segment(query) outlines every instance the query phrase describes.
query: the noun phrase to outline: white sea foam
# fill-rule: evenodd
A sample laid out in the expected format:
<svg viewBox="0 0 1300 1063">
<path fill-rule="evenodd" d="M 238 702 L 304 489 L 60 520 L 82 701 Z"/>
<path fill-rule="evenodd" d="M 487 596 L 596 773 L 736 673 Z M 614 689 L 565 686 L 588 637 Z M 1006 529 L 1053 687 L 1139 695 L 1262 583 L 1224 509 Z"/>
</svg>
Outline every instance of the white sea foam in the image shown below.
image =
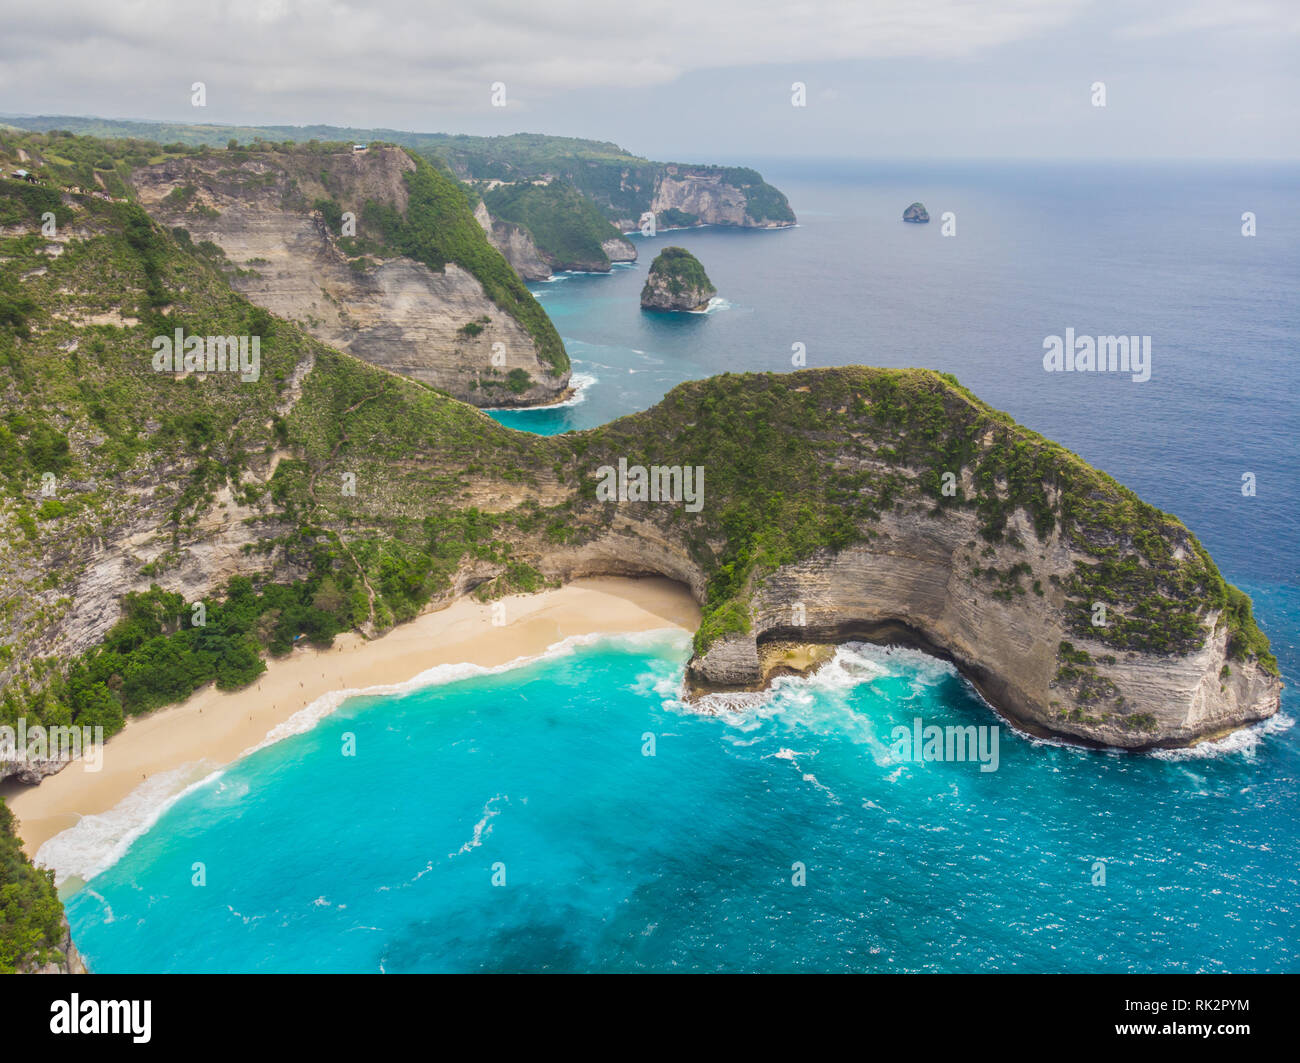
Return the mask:
<svg viewBox="0 0 1300 1063">
<path fill-rule="evenodd" d="M 709 301 L 706 307 L 701 310 L 691 310 L 686 312 L 696 314 L 709 314 L 732 308 L 732 304 L 727 300 L 719 296 L 714 296 Z"/>
<path fill-rule="evenodd" d="M 149 830 L 170 807 L 189 793 L 222 778 L 225 772 L 208 761 L 198 761 L 158 774 L 140 784 L 117 805 L 106 812 L 82 817 L 74 826 L 47 840 L 36 853 L 34 863 L 54 870 L 56 886 L 74 877 L 86 882 L 102 873 L 124 856 L 136 840 Z M 605 641 L 636 646 L 653 645 L 665 640 L 677 643 L 688 636 L 676 628 L 624 633 L 597 633 L 563 638 L 539 654 L 519 657 L 500 665 L 488 667 L 465 662 L 437 665 L 404 682 L 328 692 L 270 730 L 262 740 L 241 753 L 238 760 L 289 737 L 306 733 L 352 697 L 398 695 L 479 676 L 504 673 L 546 659 L 568 656 L 579 648 Z M 248 791 L 244 785 L 234 795 L 236 799 Z"/>
<path fill-rule="evenodd" d="M 957 673 L 952 665 L 920 651 L 899 647 L 856 642 L 840 644 L 831 659 L 810 674 L 777 676 L 762 692 L 707 693 L 689 703 L 677 702 L 667 706 L 701 714 L 734 717 L 740 714 L 748 716 L 784 711 L 793 706 L 808 706 L 828 700 L 841 700 L 843 694 L 861 685 L 903 670 L 911 676 L 914 688 L 932 685 Z"/>
<path fill-rule="evenodd" d="M 483 807 L 482 816 L 473 829 L 472 837 L 455 853 L 447 854 L 450 858 L 467 853 L 481 846 L 485 838 L 490 836 L 492 829 L 490 821 L 498 815 L 503 810 L 493 807 L 495 802 L 502 801 L 509 803 L 509 796 L 498 794 L 488 800 Z"/>
<path fill-rule="evenodd" d="M 106 913 L 104 921 L 105 925 L 112 924 L 115 920 L 115 915 L 110 905 L 104 897 L 92 889 L 87 888 L 86 893 L 100 902 L 104 908 Z"/>
<path fill-rule="evenodd" d="M 764 759 L 769 757 L 789 762 L 800 773 L 801 779 L 827 794 L 832 801 L 837 804 L 842 803 L 836 794 L 818 780 L 815 774 L 804 769 L 800 764 L 797 758 L 801 756 L 817 756 L 817 750 L 806 754 L 797 752 L 783 746 L 776 753 L 764 755 Z"/>
<path fill-rule="evenodd" d="M 134 842 L 154 825 L 164 812 L 183 796 L 219 778 L 223 773 L 207 761 L 198 761 L 158 774 L 142 783 L 115 807 L 104 813 L 84 816 L 72 827 L 49 839 L 37 850 L 34 861 L 39 866 L 54 869 L 56 886 L 73 877 L 87 881 L 100 874 L 123 856 Z"/>
<path fill-rule="evenodd" d="M 709 694 L 687 703 L 679 699 L 663 702 L 666 709 L 717 716 L 729 726 L 728 742 L 745 746 L 774 716 L 810 735 L 834 735 L 857 744 L 881 768 L 893 767 L 897 760 L 888 744 L 882 740 L 878 722 L 855 708 L 849 694 L 856 688 L 886 678 L 906 677 L 915 695 L 958 674 L 953 665 L 916 649 L 849 641 L 838 646 L 831 658 L 810 674 L 778 676 L 764 692 Z"/>
<path fill-rule="evenodd" d="M 542 660 L 568 656 L 580 648 L 605 641 L 636 646 L 652 645 L 668 638 L 686 637 L 679 629 L 669 628 L 637 632 L 595 633 L 571 636 L 552 644 L 539 654 L 522 656 L 497 666 L 484 666 L 466 662 L 439 664 L 408 680 L 398 683 L 333 691 L 317 699 L 271 730 L 264 739 L 241 754 L 241 758 L 289 737 L 309 731 L 350 698 L 365 696 L 395 696 L 480 676 L 501 674 Z"/>
<path fill-rule="evenodd" d="M 599 382 L 595 374 L 583 373 L 574 373 L 570 379 L 570 385 L 574 390 L 574 394 L 563 401 L 544 405 L 524 407 L 483 407 L 484 412 L 506 412 L 519 413 L 542 412 L 575 406 L 585 401 L 587 389 Z"/>
<path fill-rule="evenodd" d="M 1213 759 L 1241 753 L 1250 760 L 1255 757 L 1260 742 L 1267 736 L 1283 733 L 1295 725 L 1295 720 L 1281 711 L 1265 720 L 1246 728 L 1242 728 L 1216 740 L 1202 742 L 1190 747 L 1177 749 L 1157 750 L 1150 752 L 1152 758 L 1174 762 L 1192 760 Z"/>
</svg>

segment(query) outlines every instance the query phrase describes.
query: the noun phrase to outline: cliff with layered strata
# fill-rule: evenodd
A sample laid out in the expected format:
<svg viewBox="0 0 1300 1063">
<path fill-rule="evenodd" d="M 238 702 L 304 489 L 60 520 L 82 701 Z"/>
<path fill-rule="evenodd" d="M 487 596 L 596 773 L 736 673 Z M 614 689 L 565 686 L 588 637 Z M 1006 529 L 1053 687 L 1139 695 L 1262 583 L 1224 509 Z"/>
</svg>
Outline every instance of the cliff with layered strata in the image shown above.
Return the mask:
<svg viewBox="0 0 1300 1063">
<path fill-rule="evenodd" d="M 931 372 L 846 368 L 781 375 L 732 375 L 680 386 L 657 408 L 598 430 L 583 454 L 589 463 L 691 464 L 705 473 L 705 505 L 694 517 L 681 504 L 605 503 L 605 530 L 575 551 L 549 551 L 542 569 L 565 578 L 615 565 L 613 572 L 655 571 L 687 582 L 705 607 L 687 677 L 693 693 L 762 689 L 780 664 L 778 647 L 862 639 L 910 644 L 951 660 L 1001 714 L 1026 730 L 1092 745 L 1132 749 L 1186 745 L 1270 716 L 1279 708 L 1280 679 L 1245 595 L 1225 583 L 1204 549 L 1176 518 L 1160 512 L 1074 455 L 983 404 L 955 381 Z M 583 511 L 598 521 L 603 508 L 596 503 Z"/>
<path fill-rule="evenodd" d="M 794 225 L 796 220 L 785 196 L 763 180 L 755 170 L 733 167 L 691 166 L 667 164 L 656 184 L 650 208 L 668 226 L 702 224 L 747 228 L 782 228 Z"/>
<path fill-rule="evenodd" d="M 529 281 L 540 281 L 549 279 L 552 275 L 551 267 L 541 254 L 527 229 L 521 225 L 495 218 L 489 212 L 481 200 L 475 208 L 474 216 L 487 237 L 522 278 Z"/>
<path fill-rule="evenodd" d="M 384 368 L 419 380 L 480 406 L 529 405 L 554 401 L 566 390 L 570 371 L 558 337 L 544 316 L 531 298 L 502 261 L 493 277 L 491 255 L 467 206 L 440 188 L 442 217 L 421 216 L 435 232 L 416 246 L 429 247 L 437 258 L 422 262 L 413 248 L 402 254 L 403 229 L 410 220 L 410 179 L 418 161 L 399 147 L 374 146 L 363 152 L 241 151 L 187 155 L 133 170 L 132 183 L 143 207 L 164 226 L 184 228 L 195 244 L 216 244 L 227 258 L 232 287 L 275 314 L 301 322 L 316 338 Z M 503 232 L 497 240 L 535 277 L 516 235 Z M 428 182 L 446 182 L 424 164 Z M 465 233 L 465 220 L 473 230 L 473 240 Z M 466 245 L 464 254 L 451 237 Z"/>
</svg>

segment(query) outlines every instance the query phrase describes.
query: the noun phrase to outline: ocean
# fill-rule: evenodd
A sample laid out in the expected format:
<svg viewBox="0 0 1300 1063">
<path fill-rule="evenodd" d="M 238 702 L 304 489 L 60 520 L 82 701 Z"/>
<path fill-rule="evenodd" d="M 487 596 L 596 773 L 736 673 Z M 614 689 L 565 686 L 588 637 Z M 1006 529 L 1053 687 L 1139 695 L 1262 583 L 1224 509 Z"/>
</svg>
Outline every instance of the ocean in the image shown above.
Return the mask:
<svg viewBox="0 0 1300 1063">
<path fill-rule="evenodd" d="M 952 373 L 989 403 L 1069 448 L 1187 523 L 1229 578 L 1251 594 L 1284 673 L 1283 712 L 1273 720 L 1195 750 L 1142 755 L 1089 752 L 1026 738 L 1000 725 L 997 763 L 901 761 L 894 728 L 1000 723 L 949 666 L 916 652 L 850 644 L 813 677 L 786 680 L 735 710 L 701 714 L 677 701 L 689 641 L 676 634 L 575 640 L 509 670 L 459 672 L 394 695 L 352 698 L 308 731 L 267 746 L 217 774 L 163 780 L 129 808 L 53 840 L 61 865 L 89 881 L 64 899 L 78 946 L 98 971 L 1300 971 L 1300 739 L 1295 728 L 1300 652 L 1296 470 L 1300 469 L 1300 182 L 1297 168 L 1160 164 L 884 164 L 747 160 L 789 196 L 800 225 L 784 231 L 687 230 L 637 238 L 642 261 L 604 276 L 567 274 L 533 287 L 567 343 L 581 391 L 566 407 L 493 414 L 508 426 L 544 434 L 586 428 L 652 405 L 677 383 L 726 371 L 786 371 L 799 344 L 808 365 L 924 366 Z M 655 250 L 673 243 L 694 252 L 720 292 L 712 311 L 694 316 L 641 313 L 637 297 Z M 1045 372 L 1044 339 L 1074 334 L 1150 336 L 1151 375 Z M 931 224 L 902 224 L 904 206 L 924 201 Z M 1255 215 L 1256 236 L 1241 235 L 1246 211 Z"/>
</svg>

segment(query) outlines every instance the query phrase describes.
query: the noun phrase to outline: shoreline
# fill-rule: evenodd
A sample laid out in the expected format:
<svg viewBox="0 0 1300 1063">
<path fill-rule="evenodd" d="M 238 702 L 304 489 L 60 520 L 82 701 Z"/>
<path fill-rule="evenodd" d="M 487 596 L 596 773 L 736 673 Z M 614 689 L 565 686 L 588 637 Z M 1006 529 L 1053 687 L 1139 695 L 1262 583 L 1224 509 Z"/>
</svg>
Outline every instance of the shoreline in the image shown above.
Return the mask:
<svg viewBox="0 0 1300 1063">
<path fill-rule="evenodd" d="M 109 812 L 157 777 L 190 766 L 200 780 L 260 745 L 296 714 L 329 694 L 400 684 L 438 665 L 465 664 L 494 667 L 541 654 L 556 643 L 574 636 L 632 633 L 673 628 L 692 632 L 699 626 L 699 609 L 685 586 L 665 578 L 600 577 L 576 580 L 554 590 L 504 597 L 506 624 L 492 624 L 492 606 L 465 597 L 395 627 L 378 639 L 367 640 L 353 631 L 337 636 L 330 649 L 297 648 L 284 658 L 267 658 L 267 671 L 245 689 L 223 693 L 209 683 L 184 701 L 128 720 L 124 729 L 104 743 L 102 771 L 89 772 L 77 761 L 34 786 L 10 780 L 0 783 L 0 791 L 17 819 L 16 830 L 30 859 L 52 838 L 77 824 L 83 817 Z"/>
</svg>

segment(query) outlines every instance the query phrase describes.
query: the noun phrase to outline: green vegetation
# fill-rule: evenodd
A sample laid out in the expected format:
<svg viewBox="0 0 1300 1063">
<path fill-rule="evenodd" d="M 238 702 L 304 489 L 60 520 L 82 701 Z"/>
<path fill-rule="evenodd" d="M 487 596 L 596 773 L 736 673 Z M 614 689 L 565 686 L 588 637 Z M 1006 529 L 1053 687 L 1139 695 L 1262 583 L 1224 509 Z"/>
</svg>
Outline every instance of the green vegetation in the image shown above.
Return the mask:
<svg viewBox="0 0 1300 1063">
<path fill-rule="evenodd" d="M 435 595 L 450 588 L 450 576 L 466 553 L 485 562 L 516 565 L 501 519 L 452 502 L 457 483 L 489 453 L 511 455 L 519 448 L 514 436 L 487 418 L 422 387 L 329 350 L 230 291 L 219 271 L 193 244 L 153 225 L 137 206 L 90 200 L 77 223 L 100 234 L 70 243 L 45 276 L 26 281 L 34 338 L 0 338 L 0 362 L 9 372 L 0 387 L 0 517 L 10 520 L 27 555 L 38 558 L 58 540 L 79 541 L 106 533 L 141 507 L 129 486 L 146 485 L 145 505 L 178 548 L 195 534 L 195 520 L 224 488 L 245 503 L 272 507 L 260 547 L 303 575 L 289 583 L 237 576 L 204 601 L 206 623 L 195 627 L 192 603 L 160 587 L 122 599 L 122 617 L 93 648 L 71 662 L 30 658 L 15 672 L 11 647 L 35 640 L 73 604 L 6 596 L 0 605 L 7 631 L 0 722 L 99 724 L 111 735 L 128 716 L 182 698 L 207 681 L 232 690 L 261 674 L 263 653 L 286 653 L 300 638 L 324 646 L 340 631 L 370 624 L 380 628 L 413 616 Z M 254 333 L 262 336 L 263 376 L 256 384 L 221 376 L 178 381 L 152 370 L 149 337 L 176 327 L 198 334 Z M 310 352 L 316 360 L 302 401 L 287 420 L 274 412 L 293 366 Z M 404 486 L 395 470 L 415 453 L 434 447 L 448 474 Z M 336 530 L 315 523 L 324 497 L 344 507 L 341 529 L 364 513 L 372 528 L 352 527 L 346 545 Z M 72 323 L 85 308 L 118 307 L 125 325 L 79 327 Z M 303 458 L 282 461 L 267 484 L 254 473 L 274 447 L 290 447 Z M 337 498 L 338 474 L 346 469 L 371 486 L 356 498 Z M 141 568 L 141 575 L 164 576 L 172 565 L 170 550 Z M 47 473 L 59 483 L 56 497 L 27 501 Z M 526 371 L 513 370 L 502 385 L 518 393 L 533 384 Z M 409 512 L 412 498 L 422 499 L 419 513 Z M 329 497 L 320 477 L 335 480 Z M 371 511 L 395 515 L 376 523 Z M 510 464 L 527 468 L 521 453 Z"/>
<path fill-rule="evenodd" d="M 1055 675 L 1053 685 L 1062 685 L 1069 688 L 1079 702 L 1090 703 L 1105 699 L 1114 699 L 1116 710 L 1122 710 L 1123 699 L 1114 683 L 1097 672 L 1093 659 L 1087 651 L 1076 649 L 1069 641 L 1061 641 L 1058 647 L 1057 659 L 1061 662 Z M 1108 663 L 1115 663 L 1112 656 Z"/>
<path fill-rule="evenodd" d="M 13 124 L 35 131 L 23 134 L 0 129 L 0 155 L 15 157 L 19 146 L 25 149 L 33 161 L 25 165 L 51 186 L 80 188 L 88 192 L 101 192 L 115 199 L 130 198 L 130 171 L 135 167 L 179 156 L 204 153 L 208 148 L 179 143 L 158 144 L 156 135 L 157 127 L 136 123 L 151 131 L 143 137 L 111 133 L 107 138 L 81 135 L 50 125 L 28 125 L 22 120 Z M 46 187 L 44 191 L 58 198 L 56 187 Z"/>
<path fill-rule="evenodd" d="M 544 185 L 528 183 L 498 186 L 484 193 L 483 202 L 494 217 L 519 224 L 528 231 L 539 251 L 552 269 L 600 270 L 609 268 L 610 261 L 601 244 L 609 240 L 623 238 L 618 229 L 610 223 L 592 201 L 571 185 L 559 181 Z"/>
<path fill-rule="evenodd" d="M 642 291 L 642 300 L 656 291 L 654 280 L 663 281 L 673 297 L 688 293 L 693 297 L 699 296 L 698 302 L 707 301 L 716 291 L 700 262 L 687 249 L 671 246 L 663 249 L 654 259 L 648 274 L 647 282 Z"/>
<path fill-rule="evenodd" d="M 320 198 L 313 203 L 312 208 L 322 214 L 329 230 L 333 233 L 338 235 L 341 231 L 343 208 L 332 199 Z"/>
<path fill-rule="evenodd" d="M 467 182 L 503 181 L 516 182 L 556 178 L 585 194 L 612 221 L 637 219 L 649 209 L 658 183 L 671 165 L 639 157 L 612 143 L 585 139 L 533 134 L 486 137 L 316 125 L 255 127 L 199 124 L 134 122 L 65 116 L 40 116 L 8 120 L 21 128 L 36 131 L 53 129 L 70 130 L 88 138 L 132 138 L 184 148 L 228 148 L 231 140 L 259 147 L 317 143 L 350 150 L 351 143 L 391 143 L 406 147 Z M 742 190 L 747 200 L 747 213 L 754 223 L 789 223 L 795 220 L 785 196 L 749 168 L 674 164 L 679 172 L 718 176 Z"/>
<path fill-rule="evenodd" d="M 488 241 L 475 220 L 464 189 L 422 158 L 415 157 L 416 169 L 405 176 L 410 196 L 405 217 L 389 204 L 367 202 L 362 216 L 381 237 L 374 241 L 345 240 L 344 249 L 355 256 L 366 252 L 409 255 L 440 272 L 451 261 L 478 278 L 490 300 L 518 321 L 536 342 L 539 359 L 561 373 L 569 368 L 569 360 L 554 325 L 502 255 Z M 156 143 L 137 139 L 107 140 L 62 131 L 50 133 L 0 134 L 0 157 L 15 157 L 20 147 L 39 159 L 52 184 L 96 188 L 95 173 L 115 198 L 132 199 L 131 169 L 178 156 L 218 157 L 208 147 L 229 138 L 192 137 L 198 145 Z M 60 225 L 70 216 L 56 189 L 5 180 L 5 196 L 0 198 L 0 223 L 14 224 L 53 209 Z M 351 150 L 350 142 L 272 142 L 256 135 L 251 147 L 220 152 L 221 161 L 245 162 L 253 151 L 275 151 L 291 158 L 325 156 Z M 8 276 L 0 281 L 0 329 L 22 332 L 28 310 Z M 167 208 L 209 218 L 220 212 L 196 201 L 197 186 L 187 182 L 172 190 L 163 200 Z M 343 208 L 333 197 L 320 197 L 311 204 L 335 234 L 340 230 Z M 148 253 L 148 218 L 133 204 L 144 224 L 137 232 L 141 253 Z M 216 260 L 223 257 L 217 245 L 206 240 L 197 247 Z M 174 238 L 188 243 L 190 234 L 179 226 Z M 167 128 L 145 124 L 121 123 L 122 127 Z M 321 182 L 330 184 L 328 169 L 321 169 Z M 354 269 L 365 271 L 368 262 L 353 262 Z M 227 180 L 240 171 L 226 169 Z"/>
<path fill-rule="evenodd" d="M 698 225 L 700 220 L 697 215 L 674 208 L 668 208 L 657 213 L 657 224 L 660 229 L 687 227 Z"/>
<path fill-rule="evenodd" d="M 502 255 L 486 239 L 461 188 L 424 160 L 417 158 L 415 170 L 404 175 L 410 196 L 405 217 L 390 205 L 367 201 L 362 214 L 367 231 L 378 232 L 383 249 L 411 257 L 440 272 L 452 261 L 476 276 L 490 300 L 521 323 L 535 341 L 540 359 L 562 373 L 570 364 L 560 338 L 552 322 Z"/>
<path fill-rule="evenodd" d="M 13 829 L 13 814 L 0 799 L 0 974 L 11 974 L 22 968 L 41 965 L 58 956 L 58 948 L 63 936 L 62 909 L 53 885 L 53 871 L 38 871 L 26 860 Z"/>
</svg>

